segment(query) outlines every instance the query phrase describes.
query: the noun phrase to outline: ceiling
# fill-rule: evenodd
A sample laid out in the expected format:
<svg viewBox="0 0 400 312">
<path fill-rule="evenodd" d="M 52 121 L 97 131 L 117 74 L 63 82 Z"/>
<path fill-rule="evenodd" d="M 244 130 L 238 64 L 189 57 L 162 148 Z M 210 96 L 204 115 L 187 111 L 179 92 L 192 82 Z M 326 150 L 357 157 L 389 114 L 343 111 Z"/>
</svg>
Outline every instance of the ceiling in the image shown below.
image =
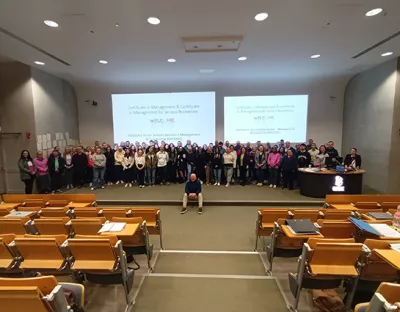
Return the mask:
<svg viewBox="0 0 400 312">
<path fill-rule="evenodd" d="M 400 1 L 396 0 L 377 1 L 371 0 L 246 0 L 163 0 L 58 0 L 1 0 L 0 5 L 0 27 L 67 62 L 72 66 L 67 66 L 0 32 L 0 55 L 31 65 L 64 78 L 75 84 L 108 85 L 152 85 L 170 83 L 178 84 L 217 83 L 264 81 L 314 80 L 328 78 L 349 77 L 365 69 L 400 55 L 400 36 L 356 59 L 351 58 L 356 54 L 399 31 Z M 185 53 L 182 37 L 211 36 L 224 36 L 229 35 L 244 36 L 238 52 L 200 53 Z M 375 17 L 366 17 L 365 12 L 381 6 L 385 11 Z M 253 18 L 259 12 L 267 12 L 270 16 L 264 21 L 258 22 Z M 157 16 L 162 21 L 157 27 L 146 22 L 149 16 Z M 44 25 L 43 20 L 54 20 L 60 25 L 57 29 Z M 392 56 L 382 58 L 381 54 L 388 51 L 395 52 Z M 214 69 L 214 73 L 199 73 L 205 69 Z M 246 56 L 248 60 L 240 62 L 236 59 L 241 56 Z M 34 61 L 44 61 L 46 66 L 35 65 Z M 312 54 L 321 54 L 319 59 L 310 59 Z M 175 58 L 177 63 L 167 63 L 168 58 Z M 108 65 L 99 64 L 98 60 L 108 60 Z"/>
</svg>

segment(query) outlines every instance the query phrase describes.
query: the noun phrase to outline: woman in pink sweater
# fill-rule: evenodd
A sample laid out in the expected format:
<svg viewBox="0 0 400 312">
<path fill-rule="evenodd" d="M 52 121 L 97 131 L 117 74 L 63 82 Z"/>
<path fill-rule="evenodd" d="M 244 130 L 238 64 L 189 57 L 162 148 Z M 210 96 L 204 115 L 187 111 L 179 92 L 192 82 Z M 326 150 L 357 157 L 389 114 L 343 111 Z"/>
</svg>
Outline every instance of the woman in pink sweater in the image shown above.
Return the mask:
<svg viewBox="0 0 400 312">
<path fill-rule="evenodd" d="M 269 188 L 276 188 L 277 183 L 278 185 L 279 171 L 280 159 L 280 155 L 278 152 L 278 148 L 275 144 L 272 149 L 272 152 L 269 153 L 267 161 L 270 173 L 270 179 L 269 177 L 270 184 Z"/>
</svg>

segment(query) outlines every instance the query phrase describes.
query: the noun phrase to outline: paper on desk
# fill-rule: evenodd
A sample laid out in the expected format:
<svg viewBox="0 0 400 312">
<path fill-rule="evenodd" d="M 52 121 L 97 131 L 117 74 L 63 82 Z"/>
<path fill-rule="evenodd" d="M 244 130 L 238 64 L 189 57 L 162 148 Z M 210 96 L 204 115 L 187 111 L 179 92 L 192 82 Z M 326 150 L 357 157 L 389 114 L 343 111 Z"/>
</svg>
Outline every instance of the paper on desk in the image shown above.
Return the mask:
<svg viewBox="0 0 400 312">
<path fill-rule="evenodd" d="M 98 231 L 98 233 L 109 232 L 119 232 L 123 230 L 125 228 L 126 224 L 127 223 L 121 222 L 111 222 L 104 224 L 102 228 Z"/>
<path fill-rule="evenodd" d="M 400 252 L 400 243 L 396 243 L 398 244 L 390 244 L 390 248 L 393 250 Z"/>
<path fill-rule="evenodd" d="M 400 238 L 400 233 L 395 230 L 386 224 L 370 224 L 370 226 L 374 228 L 381 236 L 388 237 L 393 237 Z"/>
</svg>

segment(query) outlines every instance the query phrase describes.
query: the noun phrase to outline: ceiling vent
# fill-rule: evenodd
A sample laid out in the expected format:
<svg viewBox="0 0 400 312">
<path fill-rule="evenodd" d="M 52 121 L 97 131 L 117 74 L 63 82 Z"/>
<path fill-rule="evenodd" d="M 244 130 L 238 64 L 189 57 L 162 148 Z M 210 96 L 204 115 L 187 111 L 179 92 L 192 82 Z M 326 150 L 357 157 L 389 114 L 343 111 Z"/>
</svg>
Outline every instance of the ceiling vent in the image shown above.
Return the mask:
<svg viewBox="0 0 400 312">
<path fill-rule="evenodd" d="M 185 52 L 190 53 L 196 53 L 219 52 L 227 52 L 238 51 L 243 38 L 242 36 L 212 36 L 210 37 L 186 37 L 182 38 L 183 42 L 184 42 Z"/>
</svg>

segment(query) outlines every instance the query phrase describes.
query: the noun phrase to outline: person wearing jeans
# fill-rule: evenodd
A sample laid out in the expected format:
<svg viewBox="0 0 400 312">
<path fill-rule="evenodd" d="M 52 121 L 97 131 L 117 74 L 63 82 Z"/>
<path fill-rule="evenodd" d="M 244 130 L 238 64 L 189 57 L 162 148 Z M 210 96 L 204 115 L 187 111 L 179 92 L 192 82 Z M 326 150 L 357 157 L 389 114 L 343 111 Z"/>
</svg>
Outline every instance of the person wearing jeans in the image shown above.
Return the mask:
<svg viewBox="0 0 400 312">
<path fill-rule="evenodd" d="M 93 179 L 92 186 L 91 190 L 95 190 L 98 186 L 98 182 L 100 186 L 103 190 L 105 182 L 104 178 L 106 166 L 106 158 L 104 154 L 102 154 L 102 151 L 100 147 L 97 147 L 95 153 L 92 157 L 93 163 Z"/>
<path fill-rule="evenodd" d="M 214 185 L 218 185 L 219 186 L 221 182 L 222 166 L 222 156 L 220 152 L 220 148 L 218 146 L 215 148 L 214 157 L 212 161 L 212 167 L 214 171 Z"/>
<path fill-rule="evenodd" d="M 145 158 L 145 164 L 147 173 L 148 185 L 151 186 L 155 186 L 155 179 L 157 164 L 157 156 L 154 152 L 153 146 L 150 146 Z"/>
<path fill-rule="evenodd" d="M 187 172 L 186 170 L 187 175 L 187 179 L 189 180 L 194 168 L 193 169 L 195 162 L 196 156 L 192 149 L 192 147 L 188 147 L 187 150 L 186 158 L 187 168 Z"/>
<path fill-rule="evenodd" d="M 233 172 L 233 171 L 236 167 L 236 158 L 229 147 L 226 149 L 226 153 L 223 156 L 224 169 L 226 178 L 227 180 L 226 187 L 229 187 L 232 180 Z"/>
<path fill-rule="evenodd" d="M 135 164 L 137 171 L 138 180 L 139 188 L 144 188 L 145 186 L 144 182 L 145 166 L 145 157 L 143 154 L 143 150 L 141 149 L 140 148 L 135 156 Z"/>
<path fill-rule="evenodd" d="M 36 182 L 37 190 L 39 194 L 45 194 L 50 193 L 51 189 L 50 188 L 50 182 L 48 166 L 48 158 L 44 158 L 42 152 L 38 151 L 36 155 L 38 155 L 34 159 L 33 161 L 35 166 L 37 170 L 36 175 Z"/>
<path fill-rule="evenodd" d="M 167 169 L 168 169 L 167 165 L 168 163 L 169 157 L 168 153 L 164 150 L 164 146 L 162 144 L 160 147 L 160 151 L 156 153 L 157 157 L 157 168 L 158 168 L 161 181 L 161 185 L 166 184 L 164 183 L 170 184 L 167 182 L 168 178 L 168 173 Z"/>
<path fill-rule="evenodd" d="M 278 154 L 277 145 L 273 146 L 272 151 L 268 156 L 268 161 L 267 161 L 270 173 L 270 177 L 269 180 L 270 184 L 269 188 L 276 188 L 277 185 L 279 185 L 280 176 L 279 172 L 279 168 L 281 159 L 279 152 Z"/>
<path fill-rule="evenodd" d="M 255 164 L 257 180 L 257 186 L 261 186 L 263 185 L 264 177 L 264 172 L 266 168 L 267 158 L 267 156 L 264 150 L 264 146 L 262 145 L 260 145 L 258 150 L 255 155 Z"/>
<path fill-rule="evenodd" d="M 246 174 L 249 167 L 249 160 L 248 156 L 246 152 L 246 148 L 244 147 L 242 147 L 240 151 L 240 154 L 237 159 L 237 165 L 239 168 L 241 185 L 244 186 L 246 185 Z"/>
</svg>

